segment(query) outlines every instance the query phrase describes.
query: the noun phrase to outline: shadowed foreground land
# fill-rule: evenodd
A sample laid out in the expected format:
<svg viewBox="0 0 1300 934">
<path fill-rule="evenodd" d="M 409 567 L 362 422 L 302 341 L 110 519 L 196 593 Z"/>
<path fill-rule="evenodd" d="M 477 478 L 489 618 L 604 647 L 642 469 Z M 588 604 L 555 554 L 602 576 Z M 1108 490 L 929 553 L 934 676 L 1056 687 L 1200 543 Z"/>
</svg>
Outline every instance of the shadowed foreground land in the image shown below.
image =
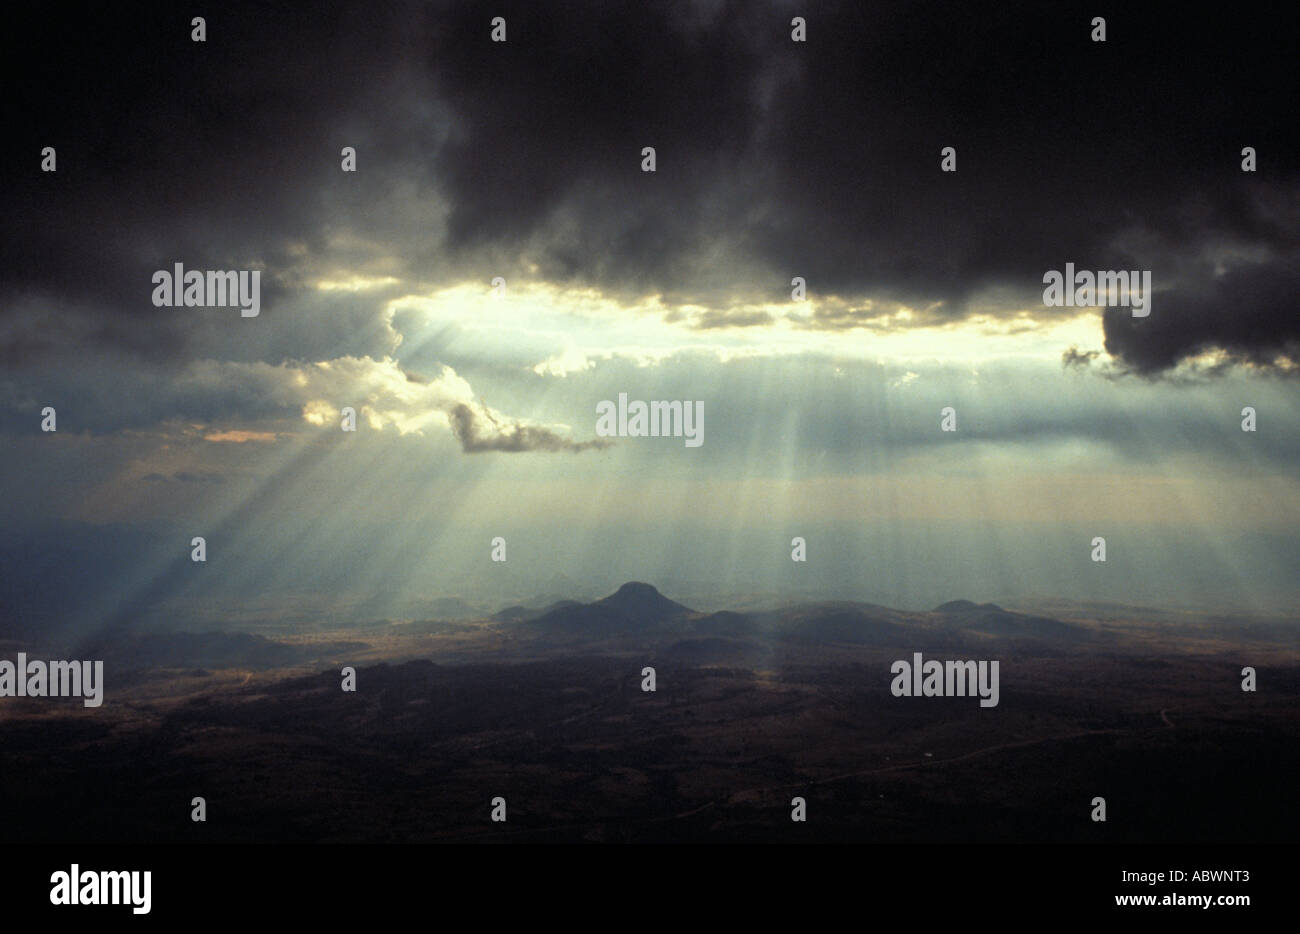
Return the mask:
<svg viewBox="0 0 1300 934">
<path fill-rule="evenodd" d="M 293 652 L 268 641 L 263 664 L 242 635 L 238 668 L 144 668 L 109 681 L 105 706 L 87 711 L 76 701 L 0 701 L 5 841 L 433 841 L 1294 842 L 1300 835 L 1292 778 L 1300 772 L 1300 656 L 1292 627 L 1046 619 L 958 602 L 922 615 L 859 604 L 820 604 L 763 614 L 698 614 L 632 584 L 602 602 L 511 614 L 474 626 L 397 626 L 295 640 Z M 1000 704 L 982 709 L 977 698 L 896 698 L 889 691 L 891 663 L 918 650 L 930 657 L 1000 660 Z M 341 665 L 357 665 L 357 693 L 340 691 Z M 1259 692 L 1241 692 L 1241 667 L 1259 669 Z M 1092 823 L 1090 801 L 1099 794 L 1107 800 L 1108 822 Z M 507 798 L 509 822 L 490 822 L 490 800 Z M 807 798 L 808 822 L 790 821 L 790 798 Z M 188 818 L 193 796 L 207 799 L 207 823 Z M 657 693 L 640 691 L 644 665 L 657 669 Z M 188 661 L 170 640 L 169 661 Z"/>
</svg>

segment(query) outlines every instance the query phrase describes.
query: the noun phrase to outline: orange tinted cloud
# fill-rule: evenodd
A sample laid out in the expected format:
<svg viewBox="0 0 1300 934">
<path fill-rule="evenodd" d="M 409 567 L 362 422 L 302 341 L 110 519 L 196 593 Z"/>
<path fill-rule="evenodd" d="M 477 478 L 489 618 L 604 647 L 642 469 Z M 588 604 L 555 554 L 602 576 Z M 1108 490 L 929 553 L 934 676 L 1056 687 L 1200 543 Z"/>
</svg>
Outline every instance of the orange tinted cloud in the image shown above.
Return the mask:
<svg viewBox="0 0 1300 934">
<path fill-rule="evenodd" d="M 277 435 L 273 432 L 260 432 L 241 430 L 229 430 L 204 435 L 204 440 L 215 442 L 230 442 L 234 443 L 257 442 L 273 442 Z"/>
</svg>

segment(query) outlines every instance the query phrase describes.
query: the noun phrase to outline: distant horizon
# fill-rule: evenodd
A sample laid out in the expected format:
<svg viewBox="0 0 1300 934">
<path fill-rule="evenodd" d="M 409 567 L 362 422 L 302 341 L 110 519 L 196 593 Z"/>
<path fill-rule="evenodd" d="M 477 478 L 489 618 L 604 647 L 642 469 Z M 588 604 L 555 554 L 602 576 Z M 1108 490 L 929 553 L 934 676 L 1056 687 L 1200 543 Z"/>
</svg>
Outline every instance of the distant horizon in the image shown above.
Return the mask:
<svg viewBox="0 0 1300 934">
<path fill-rule="evenodd" d="M 521 5 L 496 24 L 476 4 L 450 0 L 273 20 L 237 5 L 199 30 L 167 8 L 67 18 L 40 8 L 16 12 L 11 31 L 48 50 L 13 91 L 13 156 L 0 169 L 10 199 L 0 271 L 0 484 L 0 636 L 89 638 L 152 626 L 247 625 L 289 618 L 325 626 L 416 614 L 449 596 L 494 610 L 541 594 L 557 573 L 591 595 L 639 578 L 716 605 L 790 593 L 921 611 L 958 598 L 1003 604 L 1063 601 L 1285 616 L 1300 603 L 1300 166 L 1277 76 L 1289 72 L 1294 50 L 1266 17 L 1227 17 L 1210 31 L 1197 18 L 1133 8 L 1101 27 L 1070 7 L 1009 3 L 982 9 L 832 6 L 802 15 L 785 4 Z M 1092 146 L 1097 102 L 1123 135 L 1123 146 Z M 1221 53 L 1248 48 L 1249 68 Z"/>
</svg>

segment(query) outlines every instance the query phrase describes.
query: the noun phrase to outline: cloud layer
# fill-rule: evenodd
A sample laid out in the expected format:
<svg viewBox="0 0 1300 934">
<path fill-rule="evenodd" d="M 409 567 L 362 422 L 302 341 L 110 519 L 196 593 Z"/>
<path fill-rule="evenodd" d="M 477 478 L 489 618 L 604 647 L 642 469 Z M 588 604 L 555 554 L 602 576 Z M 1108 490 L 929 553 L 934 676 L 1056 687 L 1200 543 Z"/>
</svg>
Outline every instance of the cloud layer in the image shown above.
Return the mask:
<svg viewBox="0 0 1300 934">
<path fill-rule="evenodd" d="M 1 222 L 8 247 L 0 261 L 0 359 L 29 361 L 67 338 L 158 360 L 230 355 L 273 362 L 392 351 L 380 303 L 336 297 L 328 309 L 310 283 L 340 272 L 390 277 L 410 292 L 501 275 L 700 305 L 699 327 L 764 324 L 761 312 L 727 312 L 734 300 L 782 301 L 792 275 L 805 276 L 812 294 L 839 301 L 807 324 L 835 330 L 856 324 L 850 308 L 908 306 L 929 322 L 975 314 L 981 293 L 1004 288 L 1032 307 L 1047 268 L 1152 268 L 1159 299 L 1149 322 L 1106 315 L 1105 348 L 1123 364 L 1151 376 L 1212 347 L 1255 366 L 1286 368 L 1296 349 L 1294 279 L 1300 230 L 1296 148 L 1290 145 L 1290 44 L 1270 15 L 1203 18 L 1164 11 L 1115 11 L 1105 44 L 1090 41 L 1092 9 L 1080 4 L 821 4 L 809 12 L 785 3 L 577 4 L 502 3 L 509 42 L 490 43 L 489 15 L 475 3 L 400 4 L 365 10 L 330 3 L 300 14 L 237 4 L 212 11 L 206 44 L 190 42 L 188 20 L 166 5 L 79 15 L 75 31 L 53 12 L 25 12 L 9 38 L 54 50 L 10 85 L 14 139 L 3 172 L 10 207 Z M 194 268 L 264 268 L 265 333 L 238 349 L 224 330 L 146 302 L 149 273 L 179 260 Z M 32 307 L 61 309 L 60 335 L 33 321 Z M 59 172 L 39 173 L 37 154 L 48 144 L 59 149 Z M 342 146 L 357 147 L 359 172 L 338 171 Z M 790 17 L 806 15 L 808 42 L 790 42 Z M 956 147 L 958 172 L 939 173 L 941 147 Z M 656 147 L 658 172 L 640 172 L 641 147 Z M 1260 171 L 1240 172 L 1240 150 L 1255 147 Z M 1223 49 L 1249 49 L 1248 68 Z"/>
</svg>

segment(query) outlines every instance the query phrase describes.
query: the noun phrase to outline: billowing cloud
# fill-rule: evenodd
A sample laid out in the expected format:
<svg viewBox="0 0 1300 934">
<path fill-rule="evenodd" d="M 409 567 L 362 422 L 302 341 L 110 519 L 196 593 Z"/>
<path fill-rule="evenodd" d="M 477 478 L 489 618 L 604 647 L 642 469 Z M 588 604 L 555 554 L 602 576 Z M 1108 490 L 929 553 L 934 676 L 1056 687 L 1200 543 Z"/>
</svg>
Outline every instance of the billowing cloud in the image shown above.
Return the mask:
<svg viewBox="0 0 1300 934">
<path fill-rule="evenodd" d="M 488 451 L 523 452 L 528 451 L 579 451 L 606 447 L 611 443 L 601 438 L 583 442 L 574 442 L 543 426 L 534 426 L 503 420 L 486 408 L 475 408 L 468 404 L 461 403 L 454 406 L 448 415 L 452 429 L 467 454 Z"/>
<path fill-rule="evenodd" d="M 1106 351 L 1136 372 L 1147 376 L 1169 370 L 1181 361 L 1217 350 L 1223 352 L 1220 364 L 1234 362 L 1283 374 L 1300 375 L 1300 250 L 1287 260 L 1238 266 L 1156 295 L 1154 311 L 1146 318 L 1133 318 L 1127 308 L 1108 309 L 1104 317 Z"/>
<path fill-rule="evenodd" d="M 1214 346 L 1255 367 L 1286 370 L 1297 317 L 1289 284 L 1300 236 L 1300 156 L 1287 140 L 1288 112 L 1275 92 L 1289 81 L 1292 48 L 1266 17 L 1222 17 L 1210 31 L 1197 18 L 1136 9 L 1112 16 L 1106 43 L 1088 42 L 1089 20 L 1072 7 L 1014 2 L 974 10 L 939 3 L 821 4 L 812 12 L 785 3 L 505 4 L 510 41 L 492 44 L 481 4 L 454 0 L 269 19 L 259 6 L 231 4 L 198 45 L 165 4 L 129 16 L 82 10 L 75 29 L 42 8 L 14 14 L 9 40 L 51 50 L 15 83 L 9 100 L 16 157 L 0 168 L 7 197 L 0 268 L 0 359 L 21 363 L 74 343 L 154 360 L 221 358 L 269 362 L 397 352 L 384 297 L 502 275 L 699 308 L 685 315 L 696 328 L 765 328 L 769 314 L 735 305 L 784 301 L 795 274 L 823 301 L 803 326 L 828 330 L 924 327 L 998 311 L 979 302 L 993 288 L 1017 295 L 1016 309 L 1034 305 L 1045 269 L 1152 269 L 1160 299 L 1147 322 L 1107 320 L 1106 349 L 1124 365 L 1151 376 Z M 150 305 L 149 274 L 178 261 L 192 268 L 261 268 L 263 313 L 255 325 Z M 1188 260 L 1228 250 L 1215 281 L 1206 281 Z M 56 145 L 60 171 L 40 173 L 36 152 Z M 789 41 L 793 13 L 808 16 L 808 42 Z M 357 147 L 358 172 L 339 171 L 342 146 Z M 938 171 L 943 146 L 957 149 L 957 172 Z M 1258 151 L 1258 172 L 1240 171 L 1242 146 Z M 657 172 L 640 171 L 642 147 L 656 147 Z M 1250 68 L 1223 54 L 1223 48 L 1250 49 Z M 59 308 L 57 334 L 34 309 Z"/>
</svg>

